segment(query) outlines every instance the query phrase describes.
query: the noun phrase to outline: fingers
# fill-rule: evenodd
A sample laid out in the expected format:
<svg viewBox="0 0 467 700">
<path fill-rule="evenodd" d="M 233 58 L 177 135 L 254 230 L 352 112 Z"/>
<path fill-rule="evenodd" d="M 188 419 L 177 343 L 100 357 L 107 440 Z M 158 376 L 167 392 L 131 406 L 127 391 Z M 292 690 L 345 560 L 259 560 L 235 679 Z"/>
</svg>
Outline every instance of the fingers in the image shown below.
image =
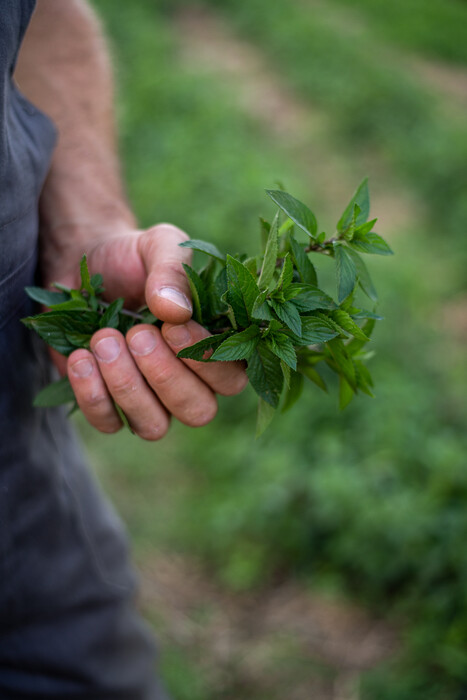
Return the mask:
<svg viewBox="0 0 467 700">
<path fill-rule="evenodd" d="M 191 263 L 192 249 L 179 247 L 179 243 L 188 240 L 188 236 L 181 230 L 171 224 L 160 224 L 141 234 L 138 239 L 138 250 L 145 266 L 147 276 L 145 292 L 146 302 L 154 315 L 162 320 L 174 323 L 183 323 L 190 319 L 192 312 L 189 285 L 181 263 Z"/>
<path fill-rule="evenodd" d="M 193 427 L 205 425 L 213 419 L 217 411 L 217 401 L 211 389 L 181 361 L 177 358 L 165 342 L 159 330 L 153 326 L 142 324 L 132 328 L 127 334 L 127 340 L 128 346 L 140 371 L 144 376 L 147 382 L 167 409 L 182 422 Z"/>
<path fill-rule="evenodd" d="M 217 393 L 227 396 L 235 395 L 241 392 L 247 384 L 248 380 L 243 364 L 238 362 L 221 362 L 205 363 L 187 359 L 181 361 L 186 365 Z M 197 342 L 210 335 L 208 331 L 194 321 L 190 321 L 182 325 L 163 324 L 162 335 L 175 354 L 182 349 Z"/>
<path fill-rule="evenodd" d="M 99 332 L 93 336 L 92 342 L 93 354 L 85 350 L 78 350 L 71 354 L 68 361 L 69 378 L 77 399 L 78 404 L 89 422 L 100 431 L 108 433 L 114 432 L 121 427 L 121 421 L 115 409 L 113 399 L 122 408 L 135 432 L 143 438 L 149 440 L 157 440 L 165 435 L 169 426 L 169 418 L 166 411 L 151 391 L 138 371 L 128 352 L 123 336 L 117 331 Z"/>
</svg>

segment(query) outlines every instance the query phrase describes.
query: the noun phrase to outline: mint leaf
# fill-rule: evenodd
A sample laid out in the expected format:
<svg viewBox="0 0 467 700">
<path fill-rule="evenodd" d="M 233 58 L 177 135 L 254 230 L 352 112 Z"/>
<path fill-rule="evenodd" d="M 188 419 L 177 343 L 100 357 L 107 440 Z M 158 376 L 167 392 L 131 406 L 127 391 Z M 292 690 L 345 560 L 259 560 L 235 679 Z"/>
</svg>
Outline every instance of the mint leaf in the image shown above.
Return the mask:
<svg viewBox="0 0 467 700">
<path fill-rule="evenodd" d="M 66 332 L 66 338 L 70 343 L 72 345 L 76 348 L 82 348 L 89 349 L 90 345 L 90 341 L 93 334 L 87 334 L 75 332 Z"/>
<path fill-rule="evenodd" d="M 282 302 L 278 302 L 273 299 L 269 302 L 280 320 L 287 325 L 289 329 L 299 337 L 302 333 L 302 324 L 298 309 L 291 301 Z"/>
<path fill-rule="evenodd" d="M 328 342 L 328 348 L 332 357 L 331 362 L 327 358 L 327 362 L 332 369 L 345 378 L 353 390 L 357 390 L 355 368 L 352 360 L 346 349 L 345 345 L 340 339 L 336 338 Z"/>
<path fill-rule="evenodd" d="M 354 397 L 355 393 L 353 389 L 349 384 L 345 378 L 341 375 L 339 378 L 339 406 L 340 410 L 344 410 Z"/>
<path fill-rule="evenodd" d="M 119 314 L 123 307 L 124 303 L 124 298 L 118 298 L 111 303 L 107 308 L 101 318 L 100 323 L 100 328 L 108 327 L 117 329 L 119 325 Z"/>
<path fill-rule="evenodd" d="M 385 255 L 393 255 L 393 251 L 384 239 L 376 233 L 368 233 L 363 236 L 355 236 L 350 244 L 354 249 L 363 253 Z"/>
<path fill-rule="evenodd" d="M 243 331 L 232 335 L 222 342 L 222 344 L 216 349 L 211 358 L 214 361 L 231 361 L 248 359 L 256 348 L 260 339 L 260 330 L 258 326 L 253 325 Z"/>
<path fill-rule="evenodd" d="M 279 213 L 277 213 L 270 228 L 267 241 L 266 248 L 258 285 L 261 290 L 267 290 L 273 278 L 276 268 L 276 264 L 278 252 L 278 231 Z"/>
<path fill-rule="evenodd" d="M 202 240 L 194 239 L 190 239 L 192 240 L 185 241 L 179 244 L 180 247 L 188 248 L 196 250 L 205 253 L 210 256 L 225 264 L 225 255 L 222 254 L 214 244 Z"/>
<path fill-rule="evenodd" d="M 91 283 L 91 280 L 88 268 L 86 255 L 83 255 L 80 262 L 81 287 L 79 289 L 84 290 L 91 296 L 95 296 L 95 290 Z"/>
<path fill-rule="evenodd" d="M 226 332 L 209 336 L 188 347 L 185 348 L 178 352 L 177 357 L 181 359 L 192 359 L 198 361 L 208 361 L 209 358 L 205 359 L 204 356 L 207 351 L 214 350 L 227 338 L 231 335 L 233 331 L 226 331 Z"/>
<path fill-rule="evenodd" d="M 266 190 L 266 192 L 285 214 L 299 227 L 312 238 L 315 238 L 317 231 L 317 221 L 312 211 L 300 201 L 289 194 L 280 190 Z"/>
<path fill-rule="evenodd" d="M 91 335 L 98 328 L 99 320 L 98 314 L 92 311 L 85 311 L 78 310 L 74 311 L 51 311 L 35 316 L 22 319 L 22 322 L 29 328 L 35 330 L 42 339 L 61 354 L 68 356 L 76 347 L 67 339 L 67 333 L 79 333 L 85 335 Z"/>
<path fill-rule="evenodd" d="M 312 285 L 307 285 L 299 283 L 292 283 L 285 294 L 286 299 L 290 299 L 290 293 L 299 292 L 293 298 L 293 302 L 300 312 L 307 312 L 315 310 L 329 310 L 336 309 L 337 306 L 333 299 L 320 289 Z"/>
<path fill-rule="evenodd" d="M 75 396 L 68 378 L 66 376 L 50 384 L 41 390 L 34 399 L 33 404 L 36 407 L 52 407 L 75 401 Z"/>
<path fill-rule="evenodd" d="M 284 402 L 282 406 L 282 413 L 287 411 L 297 402 L 301 395 L 303 390 L 304 382 L 303 375 L 296 371 L 291 373 L 289 385 L 286 391 L 285 396 Z"/>
<path fill-rule="evenodd" d="M 189 283 L 193 306 L 193 316 L 194 320 L 203 325 L 203 316 L 207 306 L 207 294 L 205 286 L 197 272 L 187 264 L 182 263 L 184 269 Z"/>
<path fill-rule="evenodd" d="M 343 245 L 336 243 L 334 246 L 334 254 L 336 262 L 336 271 L 338 291 L 338 300 L 340 304 L 347 296 L 353 292 L 357 279 L 357 272 L 355 264 L 353 260 Z"/>
<path fill-rule="evenodd" d="M 258 400 L 257 420 L 256 425 L 256 432 L 255 437 L 258 438 L 267 428 L 270 424 L 275 415 L 276 409 L 267 402 L 260 398 Z"/>
<path fill-rule="evenodd" d="M 247 374 L 252 386 L 258 395 L 265 401 L 274 407 L 278 406 L 279 400 L 283 385 L 283 375 L 279 358 L 267 347 L 265 343 L 260 343 L 257 347 L 248 361 Z"/>
<path fill-rule="evenodd" d="M 30 298 L 37 302 L 49 307 L 66 302 L 70 299 L 70 294 L 63 292 L 55 292 L 37 287 L 25 287 L 25 291 Z"/>
<path fill-rule="evenodd" d="M 351 317 L 347 312 L 341 309 L 338 309 L 329 313 L 330 317 L 342 328 L 348 333 L 352 335 L 356 338 L 361 340 L 368 341 L 369 339 L 358 325 Z"/>
<path fill-rule="evenodd" d="M 308 283 L 313 285 L 317 285 L 317 277 L 315 269 L 302 245 L 297 242 L 295 238 L 292 235 L 289 240 L 291 253 L 293 261 L 299 275 L 300 279 L 304 283 Z"/>
<path fill-rule="evenodd" d="M 324 316 L 301 317 L 302 327 L 302 331 L 300 335 L 289 332 L 286 333 L 291 337 L 294 344 L 298 346 L 326 343 L 339 335 L 340 331 Z"/>
<path fill-rule="evenodd" d="M 288 252 L 283 260 L 283 264 L 277 286 L 277 289 L 280 290 L 285 291 L 289 286 L 292 282 L 293 278 L 293 262 Z"/>
<path fill-rule="evenodd" d="M 227 281 L 228 283 L 227 296 L 228 301 L 232 308 L 237 322 L 240 327 L 245 327 L 250 325 L 251 313 L 255 302 L 260 292 L 255 279 L 249 270 L 239 261 L 227 254 Z"/>
<path fill-rule="evenodd" d="M 291 369 L 296 370 L 297 364 L 297 355 L 291 340 L 285 333 L 276 332 L 268 337 L 266 342 L 274 354 L 286 363 Z"/>
<path fill-rule="evenodd" d="M 317 370 L 311 365 L 303 365 L 299 364 L 299 372 L 311 381 L 322 390 L 327 393 L 328 389 L 326 384 L 324 380 Z"/>
<path fill-rule="evenodd" d="M 354 212 L 354 205 L 358 206 L 360 210 L 356 219 L 355 223 L 357 226 L 367 221 L 370 209 L 370 203 L 368 185 L 368 178 L 366 177 L 359 186 L 353 196 L 343 213 L 337 224 L 337 230 L 341 232 L 345 231 L 351 223 Z"/>
<path fill-rule="evenodd" d="M 371 300 L 376 302 L 379 299 L 375 288 L 365 263 L 355 250 L 349 247 L 347 251 L 354 263 L 357 271 L 359 285 L 363 291 Z"/>
</svg>

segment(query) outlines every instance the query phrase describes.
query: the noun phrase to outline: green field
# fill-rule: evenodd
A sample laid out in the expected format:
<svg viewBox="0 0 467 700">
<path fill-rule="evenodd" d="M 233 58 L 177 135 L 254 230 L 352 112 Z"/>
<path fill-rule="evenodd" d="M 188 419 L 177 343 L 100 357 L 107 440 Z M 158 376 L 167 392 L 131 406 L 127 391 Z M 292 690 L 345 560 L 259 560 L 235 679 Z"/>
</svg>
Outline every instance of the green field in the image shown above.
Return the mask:
<svg viewBox="0 0 467 700">
<path fill-rule="evenodd" d="M 330 699 L 347 672 L 354 697 L 364 700 L 441 700 L 458 697 L 467 678 L 467 462 L 465 341 L 467 337 L 467 121 L 467 5 L 459 0 L 353 1 L 226 0 L 206 3 L 202 15 L 180 2 L 94 0 L 109 34 L 116 65 L 121 148 L 129 195 L 142 225 L 171 220 L 195 238 L 210 240 L 224 250 L 258 252 L 258 218 L 274 211 L 263 191 L 279 181 L 313 207 L 323 227 L 332 227 L 360 179 L 367 174 L 375 196 L 372 210 L 395 252 L 394 258 L 368 259 L 381 299 L 379 310 L 386 319 L 376 331 L 371 369 L 376 385 L 376 399 L 359 398 L 342 414 L 337 410 L 337 388 L 332 382 L 328 397 L 310 383 L 301 401 L 258 440 L 254 439 L 255 399 L 249 388 L 240 398 L 222 399 L 214 425 L 194 431 L 177 424 L 160 444 L 146 444 L 126 434 L 102 437 L 79 421 L 91 461 L 126 522 L 145 582 L 159 563 L 174 555 L 197 565 L 216 590 L 217 600 L 198 581 L 201 606 L 185 614 L 185 636 L 150 595 L 143 607 L 162 641 L 162 672 L 175 700 L 309 698 Z M 347 670 L 343 661 L 304 652 L 295 639 L 266 637 L 249 652 L 248 644 L 217 660 L 213 619 L 225 608 L 234 611 L 251 599 L 267 600 L 286 585 L 350 606 L 356 603 L 397 633 L 396 650 L 382 661 Z M 281 103 L 257 105 L 272 84 Z M 170 575 L 184 577 L 183 564 Z"/>
</svg>

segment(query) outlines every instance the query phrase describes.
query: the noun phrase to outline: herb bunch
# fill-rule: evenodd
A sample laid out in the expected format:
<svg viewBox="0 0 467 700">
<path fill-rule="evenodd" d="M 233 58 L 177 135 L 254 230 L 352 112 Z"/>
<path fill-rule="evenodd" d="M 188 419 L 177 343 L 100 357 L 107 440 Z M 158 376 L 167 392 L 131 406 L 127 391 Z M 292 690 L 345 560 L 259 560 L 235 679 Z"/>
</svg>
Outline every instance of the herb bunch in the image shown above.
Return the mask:
<svg viewBox="0 0 467 700">
<path fill-rule="evenodd" d="M 316 217 L 308 207 L 283 190 L 266 190 L 278 208 L 272 223 L 260 219 L 263 253 L 254 257 L 223 255 L 213 243 L 193 239 L 180 244 L 205 254 L 208 258 L 207 264 L 199 271 L 184 263 L 193 301 L 193 318 L 211 332 L 211 336 L 179 352 L 177 356 L 204 362 L 245 360 L 251 385 L 259 397 L 257 435 L 266 428 L 280 404 L 285 411 L 299 398 L 306 377 L 326 392 L 327 386 L 320 369 L 325 365 L 339 376 L 339 405 L 343 409 L 359 391 L 372 396 L 373 381 L 365 363 L 371 356 L 366 347 L 376 322 L 382 318 L 375 311 L 377 293 L 361 254 L 391 255 L 392 251 L 384 239 L 372 230 L 377 219 L 368 220 L 370 210 L 368 184 L 366 178 L 360 185 L 338 221 L 334 234 L 329 237 L 318 229 Z M 120 298 L 108 303 L 103 300 L 104 282 L 100 273 L 90 276 L 85 255 L 80 264 L 81 287 L 73 290 L 56 283 L 54 291 L 29 286 L 26 291 L 32 299 L 51 309 L 22 321 L 60 354 L 68 355 L 77 348 L 88 348 L 93 333 L 103 327 L 116 328 L 124 334 L 136 323 L 161 324 L 146 307 L 134 312 L 124 308 L 124 299 Z M 72 389 L 66 377 L 42 390 L 35 400 L 35 405 L 48 406 L 75 401 Z M 337 285 L 337 301 L 319 287 L 315 263 L 320 254 L 334 259 Z M 369 299 L 372 310 L 362 308 L 356 300 L 358 289 Z M 299 242 L 295 234 L 306 235 L 306 243 Z M 118 406 L 121 418 L 128 423 Z"/>
</svg>

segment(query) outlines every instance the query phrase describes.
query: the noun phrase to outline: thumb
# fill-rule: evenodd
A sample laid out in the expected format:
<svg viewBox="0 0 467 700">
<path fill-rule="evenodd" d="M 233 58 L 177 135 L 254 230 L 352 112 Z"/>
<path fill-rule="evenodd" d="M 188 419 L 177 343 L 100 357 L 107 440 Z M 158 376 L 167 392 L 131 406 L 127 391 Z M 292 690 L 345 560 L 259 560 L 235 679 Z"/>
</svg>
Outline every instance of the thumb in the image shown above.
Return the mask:
<svg viewBox="0 0 467 700">
<path fill-rule="evenodd" d="M 183 231 L 172 225 L 163 223 L 151 228 L 141 234 L 138 240 L 139 253 L 145 267 L 147 276 L 145 290 L 146 303 L 153 314 L 161 320 L 176 324 L 184 323 L 190 319 L 192 314 L 189 284 L 181 263 L 191 263 L 192 249 L 180 247 L 180 243 L 190 239 Z"/>
</svg>

